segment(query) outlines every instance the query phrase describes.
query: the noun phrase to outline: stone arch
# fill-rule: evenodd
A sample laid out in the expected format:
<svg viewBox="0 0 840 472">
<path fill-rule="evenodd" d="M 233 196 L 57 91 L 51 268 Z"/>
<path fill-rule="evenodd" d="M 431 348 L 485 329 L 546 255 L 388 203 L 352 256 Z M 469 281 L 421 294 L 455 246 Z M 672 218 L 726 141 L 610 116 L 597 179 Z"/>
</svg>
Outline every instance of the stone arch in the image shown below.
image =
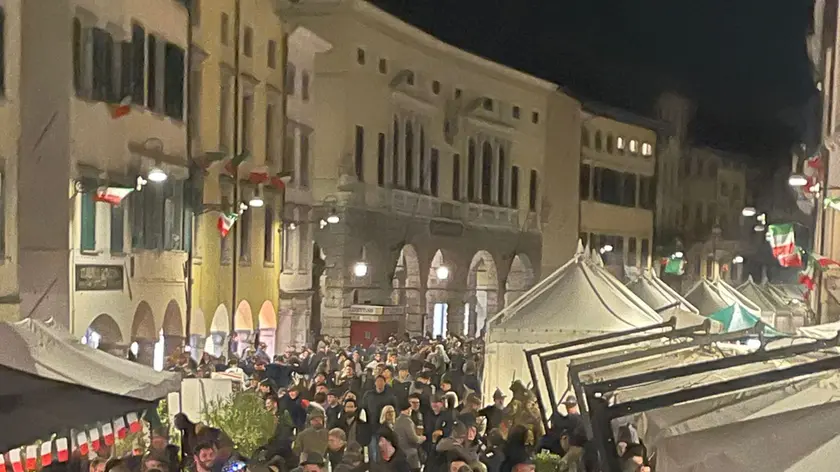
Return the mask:
<svg viewBox="0 0 840 472">
<path fill-rule="evenodd" d="M 130 348 L 139 363 L 149 366 L 154 366 L 154 347 L 159 339 L 159 335 L 156 330 L 154 315 L 150 306 L 147 302 L 141 301 L 136 308 L 132 324 L 131 333 L 131 339 L 132 345 Z"/>
<path fill-rule="evenodd" d="M 112 316 L 106 314 L 100 314 L 91 322 L 86 331 L 83 343 L 91 347 L 107 351 L 110 351 L 120 345 L 123 341 L 123 336 L 119 326 Z"/>
<path fill-rule="evenodd" d="M 452 306 L 449 288 L 457 283 L 452 281 L 457 277 L 459 267 L 455 255 L 446 250 L 438 249 L 434 254 L 430 262 L 427 276 L 425 297 L 426 307 L 426 314 L 424 318 L 424 332 L 430 332 L 434 335 L 447 335 L 450 315 L 456 307 Z"/>
<path fill-rule="evenodd" d="M 236 335 L 236 340 L 234 352 L 241 355 L 246 350 L 253 345 L 254 320 L 250 305 L 247 300 L 242 300 L 238 306 L 234 318 L 234 331 Z"/>
<path fill-rule="evenodd" d="M 531 287 L 534 285 L 536 276 L 531 260 L 526 254 L 521 253 L 515 255 L 511 263 L 510 269 L 506 278 L 505 287 L 505 307 L 517 299 Z"/>
<path fill-rule="evenodd" d="M 189 339 L 187 340 L 190 347 L 190 351 L 193 358 L 199 360 L 204 350 L 205 340 L 208 336 L 207 325 L 203 311 L 197 307 L 193 307 L 189 322 Z"/>
<path fill-rule="evenodd" d="M 479 250 L 473 257 L 469 267 L 467 279 L 467 289 L 468 295 L 465 307 L 464 319 L 460 327 L 461 333 L 465 333 L 469 336 L 476 336 L 482 331 L 487 320 L 499 310 L 498 295 L 499 284 L 497 267 L 494 257 L 487 250 Z"/>
<path fill-rule="evenodd" d="M 168 303 L 165 311 L 160 333 L 163 338 L 163 343 L 160 348 L 164 357 L 168 357 L 182 349 L 184 338 L 184 325 L 180 307 L 175 299 Z"/>
<path fill-rule="evenodd" d="M 259 340 L 266 345 L 266 352 L 272 359 L 276 352 L 276 337 L 278 321 L 278 317 L 272 301 L 266 300 L 262 305 L 258 314 L 259 332 Z"/>
<path fill-rule="evenodd" d="M 218 357 L 225 353 L 225 339 L 229 333 L 230 327 L 230 317 L 227 309 L 224 304 L 220 304 L 216 309 L 211 320 L 209 331 L 204 343 L 204 351 L 210 354 Z"/>
<path fill-rule="evenodd" d="M 404 329 L 413 334 L 418 334 L 422 332 L 423 316 L 422 286 L 420 260 L 416 248 L 411 244 L 405 244 L 400 248 L 394 268 L 392 279 L 392 304 L 404 307 L 406 311 Z"/>
</svg>

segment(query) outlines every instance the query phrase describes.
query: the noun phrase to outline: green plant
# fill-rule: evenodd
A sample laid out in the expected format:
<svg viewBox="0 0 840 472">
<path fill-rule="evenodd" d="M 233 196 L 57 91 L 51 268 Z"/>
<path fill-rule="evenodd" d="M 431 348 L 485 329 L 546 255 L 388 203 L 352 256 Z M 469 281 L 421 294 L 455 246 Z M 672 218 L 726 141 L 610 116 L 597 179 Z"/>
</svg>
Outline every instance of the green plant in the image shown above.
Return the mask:
<svg viewBox="0 0 840 472">
<path fill-rule="evenodd" d="M 558 455 L 543 451 L 536 455 L 534 459 L 535 468 L 535 472 L 558 472 L 562 457 Z"/>
<path fill-rule="evenodd" d="M 142 430 L 135 433 L 129 433 L 124 439 L 116 439 L 113 447 L 114 457 L 121 457 L 133 455 L 134 450 L 146 451 L 148 448 L 148 434 Z"/>
<path fill-rule="evenodd" d="M 244 455 L 250 457 L 256 449 L 266 444 L 274 434 L 276 423 L 275 416 L 265 408 L 265 403 L 260 397 L 250 392 L 235 392 L 227 398 L 209 402 L 204 413 L 204 422 L 208 425 L 222 430 L 230 437 L 238 451 Z"/>
</svg>

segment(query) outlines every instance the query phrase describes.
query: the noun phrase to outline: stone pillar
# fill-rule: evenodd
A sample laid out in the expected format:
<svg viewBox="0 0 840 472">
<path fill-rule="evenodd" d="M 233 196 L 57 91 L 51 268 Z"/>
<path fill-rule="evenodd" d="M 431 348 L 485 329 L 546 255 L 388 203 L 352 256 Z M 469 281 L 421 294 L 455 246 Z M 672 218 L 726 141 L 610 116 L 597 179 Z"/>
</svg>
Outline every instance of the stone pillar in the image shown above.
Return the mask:
<svg viewBox="0 0 840 472">
<path fill-rule="evenodd" d="M 464 331 L 464 317 L 465 303 L 463 295 L 461 292 L 449 292 L 447 299 L 447 334 L 453 334 L 462 335 Z M 470 305 L 470 310 L 474 312 L 474 303 Z M 474 314 L 471 314 L 470 319 L 474 319 Z"/>
<path fill-rule="evenodd" d="M 136 358 L 138 363 L 151 367 L 154 367 L 154 349 L 156 342 L 155 340 L 137 339 L 134 342 L 138 344 L 138 349 Z"/>
<path fill-rule="evenodd" d="M 471 336 L 478 336 L 482 330 L 486 325 L 504 306 L 503 299 L 504 301 L 504 291 L 500 289 L 497 291 L 486 291 L 487 296 L 486 317 L 479 326 L 477 316 L 474 321 L 475 325 L 471 326 L 470 333 Z M 471 324 L 473 319 L 471 316 Z"/>
</svg>

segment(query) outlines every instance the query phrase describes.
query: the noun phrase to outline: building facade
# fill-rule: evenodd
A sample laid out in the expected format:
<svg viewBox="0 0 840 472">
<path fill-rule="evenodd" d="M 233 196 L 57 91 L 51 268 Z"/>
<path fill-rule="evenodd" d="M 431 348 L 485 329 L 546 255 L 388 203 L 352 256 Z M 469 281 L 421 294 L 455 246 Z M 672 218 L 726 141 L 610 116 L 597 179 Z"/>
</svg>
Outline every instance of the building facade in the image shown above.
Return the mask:
<svg viewBox="0 0 840 472">
<path fill-rule="evenodd" d="M 665 125 L 665 131 L 660 133 L 657 160 L 656 210 L 655 215 L 656 250 L 654 252 L 657 257 L 666 257 L 675 252 L 678 240 L 682 240 L 683 224 L 682 226 L 683 190 L 681 183 L 681 170 L 683 157 L 688 151 L 690 145 L 688 131 L 693 114 L 693 104 L 687 99 L 676 93 L 666 92 L 659 97 L 655 105 L 656 118 Z"/>
<path fill-rule="evenodd" d="M 337 223 L 317 226 L 313 262 L 319 275 L 311 328 L 353 342 L 365 342 L 390 332 L 478 333 L 490 317 L 535 281 L 541 254 L 541 212 L 544 208 L 544 163 L 555 150 L 547 148 L 552 133 L 573 135 L 566 129 L 551 129 L 549 109 L 556 102 L 554 113 L 566 115 L 566 122 L 575 123 L 576 102 L 558 93 L 554 85 L 482 59 L 445 44 L 361 0 L 278 2 L 279 14 L 292 26 L 305 28 L 329 44 L 329 48 L 315 53 L 312 86 L 316 98 L 313 116 L 317 138 L 310 143 L 312 155 L 311 197 L 319 209 L 312 220 L 328 217 Z M 577 146 L 577 136 L 563 144 Z"/>
<path fill-rule="evenodd" d="M 656 198 L 655 182 L 657 133 L 655 129 L 637 124 L 645 120 L 625 114 L 622 118 L 601 108 L 585 107 L 580 130 L 580 237 L 584 245 L 600 252 L 607 267 L 620 278 L 632 272 L 650 267 L 650 261 L 654 230 L 654 214 Z"/>
<path fill-rule="evenodd" d="M 123 352 L 130 347 L 143 363 L 160 362 L 165 351 L 177 349 L 187 329 L 183 269 L 191 242 L 191 219 L 184 200 L 184 186 L 188 173 L 185 119 L 185 79 L 188 13 L 180 1 L 167 0 L 98 2 L 90 0 L 60 0 L 46 3 L 9 1 L 3 3 L 4 73 L 9 75 L 7 98 L 2 108 L 9 144 L 19 136 L 17 151 L 3 147 L 4 156 L 20 155 L 19 166 L 4 162 L 4 192 L 14 191 L 16 173 L 18 189 L 29 189 L 3 199 L 4 211 L 12 211 L 18 221 L 6 220 L 4 272 L 2 279 L 4 299 L 15 300 L 13 285 L 17 283 L 21 316 L 54 319 L 86 342 Z M 132 192 L 117 204 L 113 197 Z M 10 264 L 19 267 L 16 276 L 11 273 Z"/>
<path fill-rule="evenodd" d="M 193 158 L 201 175 L 200 209 L 195 217 L 196 231 L 192 272 L 193 290 L 191 342 L 195 348 L 218 355 L 227 352 L 226 338 L 232 329 L 235 334 L 235 348 L 240 352 L 258 341 L 266 344 L 270 356 L 278 349 L 280 278 L 284 272 L 283 235 L 284 222 L 283 185 L 277 184 L 286 159 L 283 136 L 286 104 L 291 91 L 285 82 L 284 68 L 287 33 L 270 0 L 217 0 L 198 2 L 192 18 L 193 33 L 191 138 Z M 238 214 L 226 236 L 220 230 L 220 216 Z"/>
</svg>

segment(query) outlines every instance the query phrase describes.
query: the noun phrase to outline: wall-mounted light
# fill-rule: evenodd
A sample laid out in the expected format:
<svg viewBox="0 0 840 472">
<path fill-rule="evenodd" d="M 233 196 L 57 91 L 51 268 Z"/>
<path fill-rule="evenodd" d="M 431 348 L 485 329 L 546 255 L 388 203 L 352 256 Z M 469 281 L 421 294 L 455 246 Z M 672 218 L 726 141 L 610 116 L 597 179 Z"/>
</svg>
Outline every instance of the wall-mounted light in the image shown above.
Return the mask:
<svg viewBox="0 0 840 472">
<path fill-rule="evenodd" d="M 742 215 L 746 217 L 751 217 L 756 216 L 757 212 L 756 208 L 747 206 L 749 207 L 744 207 L 742 211 Z"/>
<path fill-rule="evenodd" d="M 758 224 L 754 226 L 754 231 L 757 232 L 761 232 L 765 231 L 766 227 L 762 224 Z"/>
<path fill-rule="evenodd" d="M 600 250 L 600 253 L 603 254 L 614 251 L 613 250 L 613 246 L 609 244 L 605 244 Z"/>
<path fill-rule="evenodd" d="M 168 175 L 159 167 L 154 167 L 147 173 L 147 179 L 152 182 L 160 183 L 165 181 L 168 179 Z"/>
<path fill-rule="evenodd" d="M 436 275 L 439 280 L 447 280 L 449 276 L 450 272 L 447 266 L 442 265 L 436 268 Z"/>
<path fill-rule="evenodd" d="M 264 207 L 265 203 L 261 195 L 260 187 L 255 188 L 252 196 L 248 203 L 248 206 L 254 208 L 259 208 Z"/>
<path fill-rule="evenodd" d="M 353 268 L 353 272 L 356 277 L 363 277 L 367 275 L 368 271 L 368 265 L 366 262 L 360 261 L 355 264 Z"/>
<path fill-rule="evenodd" d="M 791 174 L 788 180 L 788 184 L 792 187 L 798 188 L 799 187 L 803 187 L 808 184 L 808 179 L 804 176 L 800 174 Z"/>
<path fill-rule="evenodd" d="M 744 262 L 744 258 L 741 256 L 739 255 L 734 257 L 732 262 L 735 264 L 740 264 Z"/>
<path fill-rule="evenodd" d="M 684 257 L 684 253 L 681 251 L 677 251 L 671 256 L 674 258 L 680 259 Z"/>
<path fill-rule="evenodd" d="M 335 209 L 332 209 L 326 219 L 327 224 L 337 224 L 340 222 L 340 218 L 336 212 Z"/>
</svg>

